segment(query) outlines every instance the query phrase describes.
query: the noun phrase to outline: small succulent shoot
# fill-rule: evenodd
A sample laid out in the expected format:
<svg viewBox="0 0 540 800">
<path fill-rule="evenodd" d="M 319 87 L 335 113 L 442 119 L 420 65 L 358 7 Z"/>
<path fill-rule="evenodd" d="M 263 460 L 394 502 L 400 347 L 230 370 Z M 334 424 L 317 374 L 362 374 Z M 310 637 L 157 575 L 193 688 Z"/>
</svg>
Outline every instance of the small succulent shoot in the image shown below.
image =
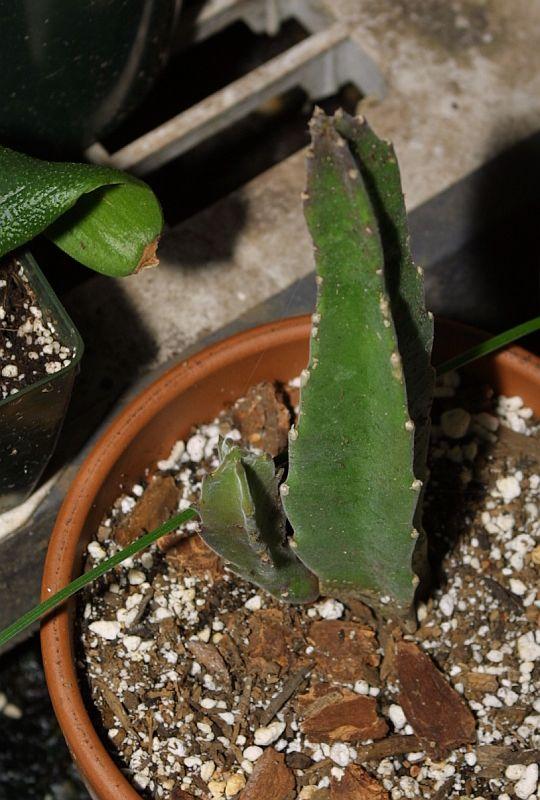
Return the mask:
<svg viewBox="0 0 540 800">
<path fill-rule="evenodd" d="M 289 545 L 286 527 L 286 519 L 280 503 L 278 489 L 280 476 L 276 471 L 273 459 L 268 454 L 255 454 L 225 440 L 220 443 L 220 466 L 204 480 L 200 504 L 200 513 L 203 525 L 202 539 L 227 561 L 234 572 L 278 598 L 293 603 L 305 603 L 316 599 L 319 593 L 317 578 L 303 565 Z"/>
<path fill-rule="evenodd" d="M 303 376 L 298 424 L 289 440 L 289 469 L 283 503 L 294 532 L 295 553 L 319 578 L 322 592 L 331 596 L 357 597 L 384 613 L 409 614 L 417 585 L 428 569 L 420 517 L 420 502 L 425 475 L 433 376 L 430 360 L 433 331 L 431 315 L 425 311 L 422 275 L 411 259 L 398 164 L 392 146 L 378 139 L 363 119 L 339 113 L 332 119 L 317 110 L 311 123 L 312 146 L 309 155 L 305 215 L 315 247 L 318 293 L 316 312 L 313 318 L 309 365 Z"/>
</svg>

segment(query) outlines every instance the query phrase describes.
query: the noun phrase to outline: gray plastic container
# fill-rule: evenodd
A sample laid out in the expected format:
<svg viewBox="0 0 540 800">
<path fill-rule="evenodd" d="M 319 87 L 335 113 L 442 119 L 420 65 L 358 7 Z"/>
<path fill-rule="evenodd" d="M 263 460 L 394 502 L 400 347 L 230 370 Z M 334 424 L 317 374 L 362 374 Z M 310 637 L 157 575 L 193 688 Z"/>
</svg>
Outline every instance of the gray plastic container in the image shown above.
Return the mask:
<svg viewBox="0 0 540 800">
<path fill-rule="evenodd" d="M 30 253 L 26 251 L 16 255 L 16 259 L 23 265 L 28 281 L 36 296 L 36 302 L 42 311 L 44 320 L 53 323 L 60 341 L 71 349 L 73 354 L 71 363 L 57 372 L 47 376 L 0 401 L 0 514 L 23 502 L 35 488 L 55 448 L 70 400 L 73 385 L 83 351 L 83 343 L 78 331 Z"/>
</svg>

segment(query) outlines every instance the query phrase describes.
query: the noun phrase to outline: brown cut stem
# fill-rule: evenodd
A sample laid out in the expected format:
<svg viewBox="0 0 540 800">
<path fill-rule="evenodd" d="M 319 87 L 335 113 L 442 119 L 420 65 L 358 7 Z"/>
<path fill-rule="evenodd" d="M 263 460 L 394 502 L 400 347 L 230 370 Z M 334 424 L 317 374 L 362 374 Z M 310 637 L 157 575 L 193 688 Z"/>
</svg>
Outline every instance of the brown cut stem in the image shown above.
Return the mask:
<svg viewBox="0 0 540 800">
<path fill-rule="evenodd" d="M 145 246 L 140 260 L 134 272 L 137 273 L 145 269 L 156 267 L 159 263 L 159 259 L 157 256 L 157 249 L 159 241 L 159 236 Z"/>
</svg>

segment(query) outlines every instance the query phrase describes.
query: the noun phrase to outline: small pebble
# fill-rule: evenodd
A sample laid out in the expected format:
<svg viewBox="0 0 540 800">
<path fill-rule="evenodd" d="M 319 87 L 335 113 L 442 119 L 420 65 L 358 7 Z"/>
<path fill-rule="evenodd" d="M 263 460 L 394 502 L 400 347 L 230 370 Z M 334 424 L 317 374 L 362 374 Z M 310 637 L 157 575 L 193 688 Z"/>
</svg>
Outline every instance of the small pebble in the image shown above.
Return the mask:
<svg viewBox="0 0 540 800">
<path fill-rule="evenodd" d="M 226 784 L 225 781 L 219 780 L 210 780 L 207 785 L 210 792 L 213 798 L 219 798 L 223 796 L 225 792 L 225 788 Z"/>
<path fill-rule="evenodd" d="M 355 682 L 354 687 L 354 691 L 359 694 L 364 695 L 368 695 L 369 693 L 370 687 L 368 682 L 364 680 L 360 680 Z"/>
<path fill-rule="evenodd" d="M 521 580 L 517 579 L 510 579 L 509 584 L 510 582 L 510 589 L 512 593 L 518 596 L 523 596 L 527 592 L 527 588 Z"/>
<path fill-rule="evenodd" d="M 128 573 L 128 580 L 131 585 L 139 585 L 143 583 L 146 579 L 145 574 L 140 570 L 135 569 L 131 569 Z"/>
<path fill-rule="evenodd" d="M 118 636 L 120 632 L 120 623 L 113 621 L 98 620 L 98 621 L 93 622 L 88 626 L 91 631 L 102 638 L 109 640 L 115 640 Z"/>
<path fill-rule="evenodd" d="M 328 598 L 323 601 L 315 605 L 316 610 L 323 619 L 332 620 L 340 619 L 344 610 L 344 605 L 340 602 L 330 598 Z"/>
<path fill-rule="evenodd" d="M 214 761 L 210 760 L 206 762 L 201 766 L 200 775 L 202 780 L 206 783 L 210 780 L 215 770 L 215 765 Z"/>
<path fill-rule="evenodd" d="M 520 484 L 515 476 L 506 476 L 508 477 L 501 478 L 496 481 L 496 485 L 498 490 L 502 496 L 504 502 L 508 503 L 520 496 L 521 492 Z"/>
<path fill-rule="evenodd" d="M 241 773 L 236 773 L 227 780 L 225 788 L 225 794 L 227 798 L 231 798 L 238 794 L 245 786 L 246 782 L 244 775 Z"/>
<path fill-rule="evenodd" d="M 401 705 L 393 704 L 389 706 L 388 715 L 394 726 L 395 730 L 401 730 L 406 724 L 406 718 Z"/>
<path fill-rule="evenodd" d="M 246 748 L 243 752 L 243 757 L 250 762 L 255 762 L 264 752 L 262 748 L 255 745 L 253 745 Z"/>
<path fill-rule="evenodd" d="M 196 463 L 202 460 L 204 456 L 204 450 L 206 442 L 205 438 L 200 434 L 196 434 L 188 440 L 186 447 L 187 452 L 191 460 Z"/>
<path fill-rule="evenodd" d="M 7 717 L 11 719 L 17 720 L 22 718 L 23 714 L 20 708 L 14 704 L 7 702 L 4 706 L 2 710 L 3 714 Z"/>
<path fill-rule="evenodd" d="M 103 560 L 106 556 L 106 552 L 97 541 L 93 541 L 88 544 L 87 550 L 90 555 L 93 559 L 98 561 Z"/>
<path fill-rule="evenodd" d="M 345 767 L 349 764 L 350 760 L 350 755 L 349 748 L 345 743 L 335 742 L 330 748 L 329 756 L 332 761 L 336 764 L 341 767 Z"/>
<path fill-rule="evenodd" d="M 523 775 L 516 785 L 514 787 L 514 794 L 521 800 L 527 800 L 534 795 L 538 784 L 539 769 L 538 764 L 531 764 L 526 767 Z"/>
<path fill-rule="evenodd" d="M 261 609 L 262 604 L 262 600 L 260 595 L 254 595 L 247 600 L 244 604 L 245 608 L 251 611 L 255 611 Z"/>
<path fill-rule="evenodd" d="M 449 594 L 446 594 L 441 597 L 439 604 L 439 607 L 442 613 L 447 617 L 452 617 L 454 609 L 454 602 L 452 598 Z"/>
<path fill-rule="evenodd" d="M 487 654 L 487 659 L 493 663 L 499 663 L 504 660 L 504 655 L 501 651 L 491 649 Z"/>
<path fill-rule="evenodd" d="M 520 659 L 525 662 L 533 662 L 540 658 L 540 645 L 536 644 L 533 633 L 530 632 L 519 637 L 517 644 L 518 652 Z"/>
<path fill-rule="evenodd" d="M 275 720 L 267 726 L 256 729 L 254 735 L 254 740 L 256 745 L 266 746 L 276 741 L 282 734 L 286 727 L 285 723 Z"/>
<path fill-rule="evenodd" d="M 134 635 L 125 636 L 122 641 L 124 646 L 129 652 L 133 652 L 137 651 L 141 643 L 141 637 Z"/>
<path fill-rule="evenodd" d="M 505 775 L 510 781 L 515 782 L 521 779 L 525 772 L 525 765 L 519 764 L 510 764 L 505 771 Z"/>
<path fill-rule="evenodd" d="M 457 439 L 463 438 L 467 434 L 471 420 L 471 415 L 465 410 L 461 408 L 456 408 L 445 411 L 441 416 L 441 426 L 444 434 L 450 438 Z"/>
</svg>

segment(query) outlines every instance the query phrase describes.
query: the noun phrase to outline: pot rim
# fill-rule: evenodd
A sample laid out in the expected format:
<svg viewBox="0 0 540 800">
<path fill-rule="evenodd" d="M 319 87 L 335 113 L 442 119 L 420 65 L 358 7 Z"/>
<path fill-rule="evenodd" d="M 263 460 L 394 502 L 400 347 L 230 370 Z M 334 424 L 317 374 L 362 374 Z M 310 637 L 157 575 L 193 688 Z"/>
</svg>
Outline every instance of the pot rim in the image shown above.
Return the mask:
<svg viewBox="0 0 540 800">
<path fill-rule="evenodd" d="M 269 323 L 241 332 L 208 347 L 172 367 L 135 397 L 113 421 L 97 441 L 81 466 L 61 506 L 49 544 L 43 575 L 41 597 L 45 599 L 72 580 L 80 532 L 102 481 L 103 472 L 111 469 L 128 441 L 132 441 L 152 418 L 169 402 L 172 394 L 177 395 L 221 366 L 232 364 L 244 357 L 265 350 L 269 345 L 269 336 L 273 347 L 309 337 L 311 319 L 309 314 Z M 92 722 L 79 685 L 74 654 L 72 650 L 70 632 L 74 603 L 72 599 L 47 618 L 41 629 L 41 643 L 46 679 L 56 716 L 61 720 L 62 731 L 78 768 L 102 800 L 140 800 L 140 796 L 122 773 L 105 747 Z M 515 346 L 484 358 L 490 362 L 508 368 L 523 379 L 540 385 L 540 359 L 520 347 Z M 446 320 L 438 320 L 444 330 L 463 334 L 475 342 L 486 335 L 474 328 Z"/>
</svg>

